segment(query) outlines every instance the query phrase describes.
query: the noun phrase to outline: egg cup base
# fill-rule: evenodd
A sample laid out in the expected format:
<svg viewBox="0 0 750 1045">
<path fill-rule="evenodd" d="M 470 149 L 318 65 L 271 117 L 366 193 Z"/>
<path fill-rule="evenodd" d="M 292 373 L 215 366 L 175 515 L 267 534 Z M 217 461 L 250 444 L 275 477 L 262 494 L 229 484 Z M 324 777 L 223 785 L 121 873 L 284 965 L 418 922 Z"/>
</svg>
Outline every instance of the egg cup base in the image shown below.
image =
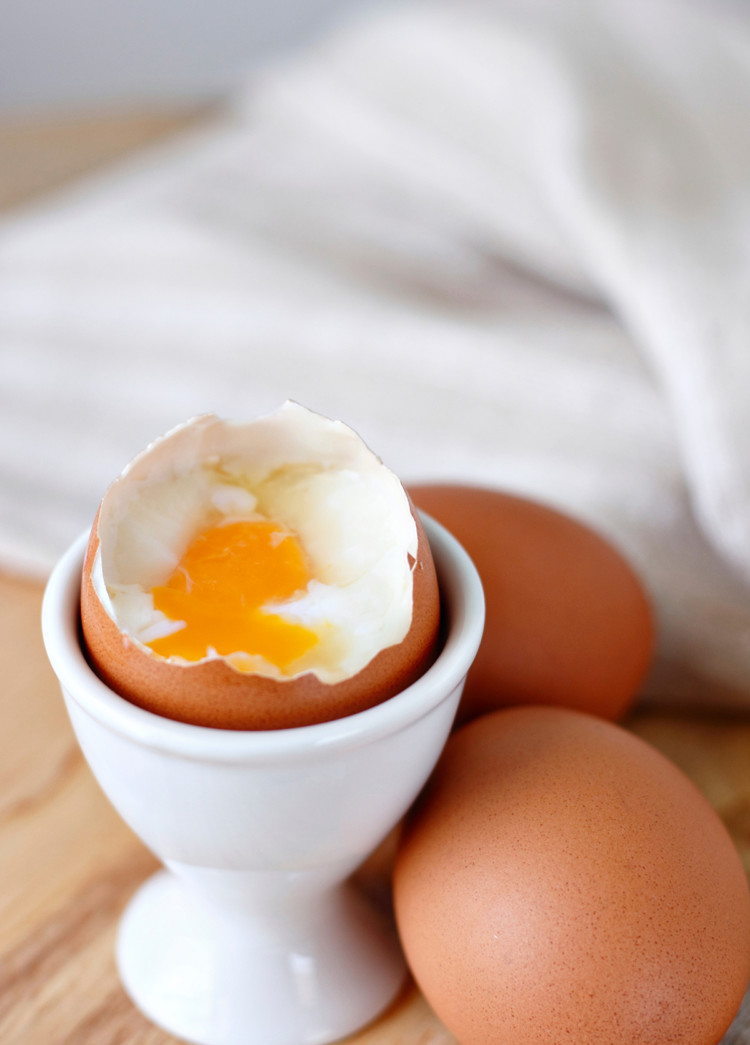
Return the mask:
<svg viewBox="0 0 750 1045">
<path fill-rule="evenodd" d="M 203 901 L 171 871 L 159 871 L 142 885 L 130 902 L 120 923 L 117 946 L 117 967 L 126 992 L 148 1018 L 184 1040 L 201 1045 L 310 1045 L 342 1039 L 371 1021 L 390 1004 L 405 982 L 406 970 L 392 920 L 374 906 L 349 882 L 308 894 L 291 919 L 258 917 L 258 911 L 228 912 Z"/>
</svg>

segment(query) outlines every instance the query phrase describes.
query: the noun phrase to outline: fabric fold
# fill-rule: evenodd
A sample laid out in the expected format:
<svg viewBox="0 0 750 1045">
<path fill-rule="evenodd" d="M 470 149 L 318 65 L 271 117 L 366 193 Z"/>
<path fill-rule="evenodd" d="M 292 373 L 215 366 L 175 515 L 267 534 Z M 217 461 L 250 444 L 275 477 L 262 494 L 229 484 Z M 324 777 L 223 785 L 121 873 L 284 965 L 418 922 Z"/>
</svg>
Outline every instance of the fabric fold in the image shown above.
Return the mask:
<svg viewBox="0 0 750 1045">
<path fill-rule="evenodd" d="M 245 419 L 291 398 L 353 425 L 401 478 L 475 482 L 508 489 L 558 505 L 600 528 L 634 561 L 652 593 L 659 616 L 659 659 L 648 689 L 651 699 L 750 704 L 750 437 L 750 279 L 750 19 L 736 9 L 679 1 L 488 2 L 392 4 L 247 83 L 208 127 L 0 224 L 0 553 L 8 567 L 43 573 L 93 515 L 104 487 L 142 445 L 192 414 L 208 411 Z"/>
</svg>

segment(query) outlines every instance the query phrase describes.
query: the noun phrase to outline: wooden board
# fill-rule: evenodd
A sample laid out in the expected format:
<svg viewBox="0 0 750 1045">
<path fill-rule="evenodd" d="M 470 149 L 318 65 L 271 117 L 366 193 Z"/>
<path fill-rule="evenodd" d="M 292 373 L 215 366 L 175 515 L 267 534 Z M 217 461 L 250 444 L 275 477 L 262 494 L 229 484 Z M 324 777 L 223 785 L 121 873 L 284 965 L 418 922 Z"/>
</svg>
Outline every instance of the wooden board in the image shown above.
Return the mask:
<svg viewBox="0 0 750 1045">
<path fill-rule="evenodd" d="M 158 865 L 107 803 L 78 750 L 55 679 L 47 663 L 39 629 L 41 590 L 39 586 L 0 576 L 0 673 L 3 680 L 4 728 L 0 735 L 0 1041 L 5 1045 L 166 1045 L 177 1040 L 150 1025 L 131 1005 L 118 983 L 113 956 L 114 936 L 119 915 L 133 891 Z M 679 716 L 640 712 L 628 724 L 679 764 L 706 794 L 728 826 L 750 872 L 750 720 L 720 716 Z M 358 1045 L 447 1045 L 453 1041 L 411 983 L 393 1006 L 374 1026 L 350 1039 Z M 373 865 L 372 875 L 381 874 L 387 862 Z"/>
<path fill-rule="evenodd" d="M 73 181 L 83 175 L 113 163 L 125 155 L 183 129 L 203 118 L 207 110 L 206 106 L 188 111 L 135 113 L 126 112 L 107 116 L 70 116 L 66 118 L 6 119 L 0 122 L 0 210 L 21 204 Z"/>
</svg>

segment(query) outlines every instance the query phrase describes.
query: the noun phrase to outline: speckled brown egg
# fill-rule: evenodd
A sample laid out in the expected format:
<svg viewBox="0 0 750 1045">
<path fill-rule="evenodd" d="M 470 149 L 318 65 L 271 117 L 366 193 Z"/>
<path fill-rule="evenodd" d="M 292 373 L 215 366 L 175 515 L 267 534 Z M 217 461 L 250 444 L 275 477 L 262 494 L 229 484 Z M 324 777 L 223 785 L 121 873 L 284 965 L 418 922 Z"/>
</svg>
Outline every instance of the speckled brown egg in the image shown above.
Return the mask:
<svg viewBox="0 0 750 1045">
<path fill-rule="evenodd" d="M 750 975 L 750 895 L 740 860 L 721 821 L 692 783 L 663 755 L 617 725 L 570 710 L 537 707 L 509 709 L 484 716 L 454 734 L 405 831 L 396 860 L 394 886 L 398 925 L 411 970 L 435 1012 L 464 1045 L 716 1045 L 737 1011 Z"/>
<path fill-rule="evenodd" d="M 622 717 L 638 695 L 651 661 L 654 643 L 654 624 L 648 597 L 637 574 L 617 549 L 586 525 L 550 507 L 499 491 L 459 485 L 410 485 L 409 490 L 415 504 L 449 529 L 470 554 L 482 579 L 486 601 L 486 624 L 483 642 L 467 680 L 457 720 L 463 721 L 505 705 L 540 703 L 573 708 L 614 720 Z"/>
<path fill-rule="evenodd" d="M 438 651 L 440 618 L 438 583 L 430 549 L 421 521 L 399 480 L 350 428 L 290 402 L 276 412 L 240 424 L 205 415 L 179 426 L 140 453 L 106 491 L 92 529 L 83 570 L 81 601 L 82 630 L 87 656 L 100 677 L 120 695 L 148 711 L 191 724 L 229 729 L 280 729 L 314 724 L 363 711 L 405 689 L 428 668 Z"/>
</svg>

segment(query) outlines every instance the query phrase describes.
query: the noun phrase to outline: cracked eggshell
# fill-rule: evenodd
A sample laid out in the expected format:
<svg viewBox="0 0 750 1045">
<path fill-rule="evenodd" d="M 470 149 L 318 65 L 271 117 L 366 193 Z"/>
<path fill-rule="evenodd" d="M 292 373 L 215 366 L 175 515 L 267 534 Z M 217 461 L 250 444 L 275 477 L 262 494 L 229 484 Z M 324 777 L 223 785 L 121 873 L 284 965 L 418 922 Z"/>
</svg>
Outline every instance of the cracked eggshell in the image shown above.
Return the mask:
<svg viewBox="0 0 750 1045">
<path fill-rule="evenodd" d="M 437 653 L 440 622 L 439 594 L 433 560 L 421 521 L 400 482 L 348 427 L 289 402 L 279 410 L 247 424 L 235 424 L 210 416 L 196 418 L 162 437 L 135 458 L 105 493 L 92 529 L 83 568 L 81 610 L 84 645 L 93 669 L 115 692 L 150 712 L 197 725 L 238 730 L 281 729 L 318 723 L 359 712 L 390 698 L 417 680 L 431 664 Z M 394 560 L 399 571 L 391 601 L 399 607 L 395 623 L 376 629 L 381 645 L 358 654 L 360 666 L 350 674 L 309 670 L 282 678 L 239 670 L 219 656 L 192 662 L 160 657 L 122 626 L 109 593 L 112 575 L 132 580 L 122 562 L 130 557 L 134 540 L 143 551 L 145 587 L 163 582 L 180 557 L 180 549 L 201 528 L 196 522 L 207 490 L 190 486 L 183 477 L 208 464 L 239 473 L 251 488 L 286 468 L 314 469 L 321 465 L 327 482 L 338 471 L 344 475 L 342 491 L 334 490 L 312 540 L 330 549 L 342 536 L 343 519 L 356 529 L 372 514 L 379 517 L 362 539 L 376 541 L 385 529 L 398 548 L 384 547 L 380 560 Z M 344 489 L 353 476 L 376 501 L 358 503 Z M 169 499 L 169 481 L 179 479 L 175 495 L 176 511 L 163 510 Z M 301 518 L 309 517 L 315 497 L 308 488 Z M 148 530 L 154 515 L 168 519 L 156 535 Z M 367 557 L 368 548 L 360 542 L 348 558 Z M 162 491 L 152 501 L 140 501 L 143 489 Z M 382 586 L 384 566 L 375 564 L 375 586 Z M 131 528 L 118 546 L 118 530 Z M 214 504 L 222 503 L 223 491 L 214 492 Z M 284 495 L 294 515 L 294 495 Z"/>
</svg>

